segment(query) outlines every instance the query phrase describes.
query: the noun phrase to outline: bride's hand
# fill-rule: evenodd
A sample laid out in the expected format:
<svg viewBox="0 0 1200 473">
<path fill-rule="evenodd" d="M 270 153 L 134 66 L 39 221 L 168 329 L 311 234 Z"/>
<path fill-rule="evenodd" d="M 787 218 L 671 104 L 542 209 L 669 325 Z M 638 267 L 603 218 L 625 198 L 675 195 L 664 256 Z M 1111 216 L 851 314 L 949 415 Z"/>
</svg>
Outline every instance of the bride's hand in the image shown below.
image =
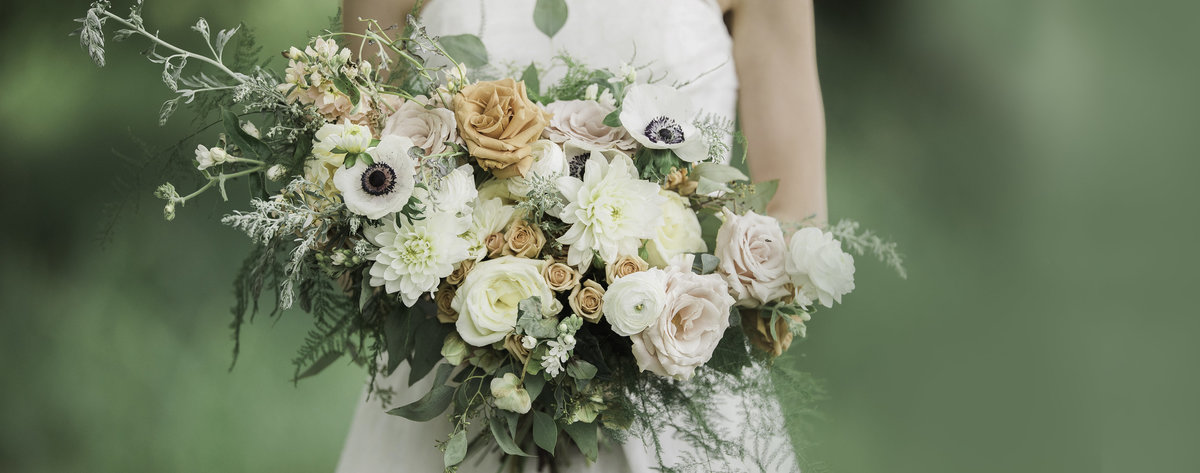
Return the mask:
<svg viewBox="0 0 1200 473">
<path fill-rule="evenodd" d="M 825 125 L 816 62 L 812 1 L 808 0 L 783 1 L 735 0 L 731 8 L 734 56 L 740 85 L 739 103 L 742 127 L 748 141 L 751 173 L 755 181 L 779 179 L 781 184 L 767 212 L 778 218 L 797 222 L 807 220 L 821 225 L 827 222 L 825 167 Z"/>
</svg>

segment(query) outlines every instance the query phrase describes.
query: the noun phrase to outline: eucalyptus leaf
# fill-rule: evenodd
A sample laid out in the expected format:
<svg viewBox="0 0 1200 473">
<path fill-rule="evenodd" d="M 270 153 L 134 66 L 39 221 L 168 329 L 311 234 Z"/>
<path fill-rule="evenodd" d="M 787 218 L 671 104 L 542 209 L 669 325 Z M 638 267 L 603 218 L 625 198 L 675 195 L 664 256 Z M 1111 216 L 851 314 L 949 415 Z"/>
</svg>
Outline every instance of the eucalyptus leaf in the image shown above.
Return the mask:
<svg viewBox="0 0 1200 473">
<path fill-rule="evenodd" d="M 727 183 L 735 181 L 742 181 L 749 180 L 749 177 L 736 168 L 728 165 L 715 163 L 701 163 L 694 166 L 688 175 L 696 178 L 705 177 L 713 181 L 723 183 Z"/>
<path fill-rule="evenodd" d="M 779 185 L 779 179 L 757 183 L 754 186 L 754 192 L 750 198 L 749 203 L 752 209 L 756 212 L 764 215 L 767 207 L 777 190 Z"/>
<path fill-rule="evenodd" d="M 413 316 L 418 322 L 413 339 L 413 347 L 412 352 L 408 359 L 411 368 L 408 382 L 410 386 L 427 375 L 442 357 L 440 353 L 441 346 L 449 330 L 449 325 L 440 323 L 436 318 L 430 317 L 429 309 L 426 304 L 419 304 L 413 307 Z"/>
<path fill-rule="evenodd" d="M 403 307 L 390 313 L 384 319 L 384 336 L 386 344 L 388 357 L 387 374 L 391 374 L 399 365 L 403 361 L 407 359 L 412 348 L 413 338 L 415 331 L 411 325 L 410 309 Z"/>
<path fill-rule="evenodd" d="M 454 367 L 448 364 L 443 364 L 438 369 L 432 389 L 422 398 L 412 403 L 387 411 L 391 415 L 397 415 L 414 421 L 423 422 L 431 420 L 444 412 L 451 402 L 455 391 L 454 387 L 446 386 L 445 383 Z"/>
<path fill-rule="evenodd" d="M 558 436 L 558 427 L 553 418 L 545 412 L 535 410 L 532 411 L 533 421 L 533 435 L 535 444 L 553 456 Z"/>
<path fill-rule="evenodd" d="M 482 67 L 488 64 L 488 55 L 485 46 L 478 36 L 467 34 L 443 36 L 438 41 L 447 54 L 454 60 L 472 68 Z"/>
<path fill-rule="evenodd" d="M 449 441 L 445 444 L 444 459 L 444 465 L 448 468 L 457 465 L 463 461 L 466 455 L 468 443 L 465 430 L 459 430 L 450 437 Z"/>
<path fill-rule="evenodd" d="M 697 254 L 693 262 L 692 271 L 701 275 L 706 275 L 715 271 L 720 262 L 720 259 L 714 255 L 706 253 Z"/>
<path fill-rule="evenodd" d="M 568 15 L 568 8 L 565 0 L 537 0 L 534 9 L 534 22 L 537 28 L 549 37 L 554 37 L 561 30 L 567 19 Z"/>
<path fill-rule="evenodd" d="M 695 192 L 702 195 L 707 195 L 716 192 L 730 192 L 732 191 L 725 183 L 708 178 L 709 177 L 701 176 L 697 179 L 698 184 Z"/>
<path fill-rule="evenodd" d="M 581 390 L 585 389 L 590 380 L 594 378 L 597 372 L 596 366 L 585 361 L 577 360 L 567 365 L 566 370 L 568 375 L 575 379 L 577 388 Z"/>
<path fill-rule="evenodd" d="M 336 88 L 336 89 L 349 97 L 352 105 L 357 106 L 360 100 L 360 92 L 357 85 L 355 84 L 343 74 L 340 74 L 332 78 L 332 81 Z"/>
<path fill-rule="evenodd" d="M 602 123 L 606 126 L 617 128 L 622 126 L 620 119 L 621 108 L 619 107 L 604 117 L 604 118 Z"/>
<path fill-rule="evenodd" d="M 596 425 L 589 423 L 577 422 L 570 424 L 563 425 L 563 429 L 576 444 L 585 457 L 592 461 L 596 461 L 598 454 L 598 434 Z"/>
<path fill-rule="evenodd" d="M 521 78 L 525 85 L 527 90 L 527 94 L 532 98 L 540 98 L 540 82 L 537 67 L 532 61 L 524 71 Z"/>
<path fill-rule="evenodd" d="M 524 387 L 532 400 L 537 398 L 540 394 L 546 382 L 545 378 L 540 375 L 531 375 L 524 378 Z"/>
<path fill-rule="evenodd" d="M 508 433 L 504 420 L 497 416 L 492 416 L 489 420 L 489 427 L 493 437 L 504 453 L 511 455 L 531 457 L 534 456 L 522 450 Z"/>
<path fill-rule="evenodd" d="M 261 160 L 270 156 L 270 148 L 259 139 L 250 135 L 242 129 L 240 120 L 236 114 L 227 108 L 222 107 L 221 111 L 222 123 L 227 137 L 247 155 L 255 157 Z"/>
<path fill-rule="evenodd" d="M 521 301 L 518 306 L 518 314 L 517 329 L 518 333 L 522 333 L 537 338 L 544 339 L 557 337 L 558 333 L 557 329 L 558 321 L 552 318 L 547 318 L 542 315 L 540 298 L 535 296 Z"/>
</svg>

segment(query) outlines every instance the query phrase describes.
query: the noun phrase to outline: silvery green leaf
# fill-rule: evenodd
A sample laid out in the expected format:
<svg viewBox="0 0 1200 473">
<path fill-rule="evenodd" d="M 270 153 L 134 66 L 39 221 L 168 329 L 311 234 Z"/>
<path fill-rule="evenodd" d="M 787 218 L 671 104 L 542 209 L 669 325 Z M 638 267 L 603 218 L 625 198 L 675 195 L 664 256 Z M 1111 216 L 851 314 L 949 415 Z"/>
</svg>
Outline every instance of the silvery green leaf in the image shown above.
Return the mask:
<svg viewBox="0 0 1200 473">
<path fill-rule="evenodd" d="M 174 113 L 178 106 L 179 97 L 165 101 L 160 108 L 159 121 L 160 126 L 165 125 L 170 116 Z"/>
<path fill-rule="evenodd" d="M 193 30 L 197 31 L 204 37 L 206 41 L 210 40 L 209 26 L 206 20 L 202 17 L 200 17 L 197 22 L 192 28 Z"/>
<path fill-rule="evenodd" d="M 705 195 L 720 191 L 723 192 L 730 192 L 731 190 L 725 183 L 713 180 L 706 177 L 700 177 L 698 180 L 698 185 L 696 191 L 698 194 Z"/>
<path fill-rule="evenodd" d="M 534 10 L 534 22 L 538 29 L 549 37 L 553 37 L 564 25 L 567 19 L 568 13 L 568 8 L 565 0 L 537 0 Z"/>
<path fill-rule="evenodd" d="M 701 275 L 709 274 L 715 271 L 720 262 L 719 258 L 711 254 L 703 253 L 701 254 L 697 254 L 693 262 L 692 271 Z"/>
<path fill-rule="evenodd" d="M 465 457 L 468 445 L 466 434 L 466 430 L 459 430 L 451 436 L 450 440 L 445 444 L 444 459 L 444 465 L 448 468 L 457 465 L 462 462 Z"/>
<path fill-rule="evenodd" d="M 438 41 L 442 47 L 451 58 L 464 64 L 469 67 L 476 68 L 484 66 L 488 63 L 488 56 L 486 48 L 480 38 L 474 35 L 468 34 L 461 34 L 459 35 L 443 36 Z"/>
<path fill-rule="evenodd" d="M 704 177 L 716 182 L 725 183 L 736 181 L 750 180 L 747 176 L 739 170 L 731 166 L 714 163 L 702 163 L 693 167 L 688 175 L 698 178 Z"/>
<path fill-rule="evenodd" d="M 232 37 L 240 28 L 240 25 L 231 29 L 225 30 L 220 30 L 215 41 L 215 48 L 219 59 L 222 54 L 225 47 L 228 42 Z"/>
</svg>

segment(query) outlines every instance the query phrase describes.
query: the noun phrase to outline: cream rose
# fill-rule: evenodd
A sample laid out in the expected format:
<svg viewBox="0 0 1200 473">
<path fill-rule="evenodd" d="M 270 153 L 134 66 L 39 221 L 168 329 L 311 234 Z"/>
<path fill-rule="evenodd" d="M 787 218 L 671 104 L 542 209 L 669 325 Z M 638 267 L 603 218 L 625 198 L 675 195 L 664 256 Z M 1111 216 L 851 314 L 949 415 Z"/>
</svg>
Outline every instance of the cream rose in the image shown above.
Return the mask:
<svg viewBox="0 0 1200 473">
<path fill-rule="evenodd" d="M 739 306 L 754 307 L 789 295 L 786 286 L 789 281 L 785 265 L 787 254 L 786 242 L 778 221 L 771 217 L 756 214 L 752 210 L 743 216 L 724 209 L 723 214 L 724 221 L 717 234 L 715 255 L 720 261 L 717 271 L 725 280 Z"/>
<path fill-rule="evenodd" d="M 548 285 L 552 290 L 560 292 L 572 290 L 580 284 L 581 274 L 572 267 L 562 263 L 548 260 L 542 274 Z"/>
<path fill-rule="evenodd" d="M 787 256 L 786 269 L 796 289 L 796 296 L 802 303 L 810 304 L 816 301 L 827 307 L 832 307 L 834 302 L 841 303 L 841 297 L 854 289 L 854 274 L 855 270 L 853 257 L 842 250 L 840 242 L 831 234 L 814 227 L 805 227 L 792 235 Z"/>
<path fill-rule="evenodd" d="M 704 253 L 709 249 L 702 237 L 702 230 L 696 214 L 688 205 L 687 200 L 674 192 L 664 190 L 659 193 L 667 199 L 662 206 L 664 222 L 657 230 L 656 236 L 647 242 L 646 246 L 648 263 L 656 267 L 666 267 L 671 259 L 686 253 Z"/>
<path fill-rule="evenodd" d="M 518 315 L 518 304 L 522 301 L 535 296 L 540 298 L 542 315 L 552 316 L 561 312 L 562 306 L 556 299 L 541 274 L 545 261 L 510 257 L 503 257 L 481 262 L 467 275 L 450 305 L 459 315 L 456 326 L 459 335 L 469 344 L 482 347 L 501 340 L 515 328 Z"/>
<path fill-rule="evenodd" d="M 504 245 L 501 252 L 505 255 L 526 258 L 535 258 L 546 243 L 545 235 L 540 228 L 530 224 L 524 220 L 516 220 L 509 228 L 504 236 Z"/>
<path fill-rule="evenodd" d="M 454 287 L 444 282 L 435 294 L 434 299 L 436 307 L 436 316 L 439 322 L 450 324 L 457 321 L 458 315 L 452 307 L 452 302 L 455 296 L 455 291 Z"/>
<path fill-rule="evenodd" d="M 682 380 L 690 379 L 696 368 L 706 363 L 711 357 L 729 324 L 729 314 L 735 300 L 729 295 L 725 282 L 716 274 L 699 275 L 690 271 L 690 254 L 685 265 L 672 266 L 667 269 L 666 298 L 668 302 L 659 317 L 642 332 L 631 337 L 634 356 L 641 370 L 648 370 L 660 375 Z"/>
<path fill-rule="evenodd" d="M 614 106 L 602 104 L 592 100 L 571 100 L 554 102 L 547 105 L 545 110 L 553 114 L 545 131 L 545 136 L 556 143 L 562 144 L 570 140 L 590 150 L 614 148 L 626 151 L 631 151 L 636 148 L 636 141 L 621 127 L 610 127 L 603 124 L 604 118 L 614 110 Z"/>
<path fill-rule="evenodd" d="M 582 284 L 575 287 L 570 294 L 568 300 L 569 305 L 573 312 L 585 320 L 593 323 L 598 322 L 602 314 L 603 304 L 603 299 L 605 292 L 602 285 L 593 280 L 586 280 Z"/>
<path fill-rule="evenodd" d="M 613 282 L 604 294 L 603 303 L 603 314 L 615 333 L 627 337 L 636 335 L 655 323 L 661 316 L 668 303 L 666 292 L 667 274 L 659 269 L 651 269 L 646 271 L 636 272 Z"/>
<path fill-rule="evenodd" d="M 641 258 L 635 255 L 626 255 L 618 257 L 616 261 L 605 266 L 606 283 L 612 284 L 616 280 L 620 278 L 631 274 L 649 269 L 649 264 Z"/>
<path fill-rule="evenodd" d="M 524 176 L 529 170 L 533 161 L 531 145 L 541 135 L 549 120 L 548 114 L 528 98 L 525 85 L 510 78 L 481 82 L 464 87 L 453 99 L 453 107 L 461 136 L 466 143 L 469 153 L 476 158 L 481 167 L 490 171 L 498 177 Z"/>
<path fill-rule="evenodd" d="M 418 96 L 411 100 L 405 101 L 395 112 L 387 118 L 381 136 L 397 135 L 409 138 L 428 155 L 446 152 L 449 148 L 445 142 L 462 143 L 458 135 L 454 112 L 445 108 L 437 107 L 427 109 L 422 104 L 428 100 L 423 96 Z"/>
</svg>

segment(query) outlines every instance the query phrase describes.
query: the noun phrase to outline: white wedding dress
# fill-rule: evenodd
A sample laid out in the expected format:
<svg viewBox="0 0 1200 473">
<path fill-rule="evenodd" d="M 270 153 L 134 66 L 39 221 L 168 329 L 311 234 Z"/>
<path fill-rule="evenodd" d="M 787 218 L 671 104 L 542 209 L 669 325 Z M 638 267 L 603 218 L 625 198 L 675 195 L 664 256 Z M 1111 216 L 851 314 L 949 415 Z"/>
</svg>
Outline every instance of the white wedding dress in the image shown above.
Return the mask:
<svg viewBox="0 0 1200 473">
<path fill-rule="evenodd" d="M 550 40 L 533 23 L 534 0 L 431 0 L 425 7 L 421 18 L 432 35 L 476 34 L 483 40 L 492 64 L 520 71 L 532 61 L 546 67 L 554 56 L 563 51 L 593 67 L 617 71 L 627 62 L 639 67 L 638 81 L 663 78 L 663 84 L 679 84 L 701 112 L 733 117 L 737 98 L 737 80 L 732 59 L 732 42 L 715 0 L 568 0 L 569 14 L 564 27 Z M 377 398 L 361 399 L 337 468 L 338 473 L 442 472 L 442 454 L 435 446 L 435 441 L 448 439 L 450 426 L 441 418 L 423 424 L 387 414 L 385 410 L 414 401 L 429 390 L 432 376 L 407 388 L 408 368 L 405 364 L 381 384 L 397 392 L 387 407 Z M 623 445 L 602 445 L 599 460 L 589 465 L 578 455 L 558 470 L 565 473 L 600 472 L 608 473 L 647 472 L 658 466 L 652 449 L 633 436 Z M 731 426 L 742 420 L 751 401 L 727 393 L 714 408 Z M 498 471 L 498 454 L 482 458 L 472 454 L 458 470 L 465 473 L 492 473 Z M 781 428 L 776 438 L 767 440 L 776 449 L 787 449 L 787 460 L 764 469 L 797 472 L 786 431 Z M 681 457 L 689 447 L 685 442 L 664 439 L 665 462 Z M 756 402 L 749 409 L 762 416 L 780 416 L 779 402 L 772 400 L 763 406 Z M 730 470 L 762 472 L 765 467 L 724 463 Z M 547 72 L 543 85 L 562 77 L 561 68 Z M 524 472 L 536 472 L 536 459 L 525 464 Z"/>
</svg>

